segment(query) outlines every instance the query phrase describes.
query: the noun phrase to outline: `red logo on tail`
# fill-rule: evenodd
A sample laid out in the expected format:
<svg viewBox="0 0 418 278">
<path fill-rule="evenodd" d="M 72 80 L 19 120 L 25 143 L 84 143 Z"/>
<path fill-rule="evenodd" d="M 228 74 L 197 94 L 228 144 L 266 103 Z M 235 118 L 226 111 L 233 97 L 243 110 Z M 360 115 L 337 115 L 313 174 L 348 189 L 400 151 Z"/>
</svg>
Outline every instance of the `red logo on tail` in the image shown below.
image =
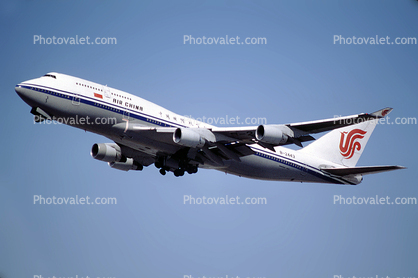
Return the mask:
<svg viewBox="0 0 418 278">
<path fill-rule="evenodd" d="M 387 109 L 383 110 L 381 114 L 382 114 L 382 117 L 385 117 L 390 111 L 390 109 Z"/>
<path fill-rule="evenodd" d="M 358 129 L 354 129 L 348 133 L 347 138 L 346 136 L 347 132 L 341 132 L 341 137 L 339 146 L 341 155 L 346 159 L 350 159 L 354 154 L 355 150 L 361 151 L 361 145 L 359 141 L 358 143 L 358 140 L 364 138 L 364 135 L 368 132 Z"/>
</svg>

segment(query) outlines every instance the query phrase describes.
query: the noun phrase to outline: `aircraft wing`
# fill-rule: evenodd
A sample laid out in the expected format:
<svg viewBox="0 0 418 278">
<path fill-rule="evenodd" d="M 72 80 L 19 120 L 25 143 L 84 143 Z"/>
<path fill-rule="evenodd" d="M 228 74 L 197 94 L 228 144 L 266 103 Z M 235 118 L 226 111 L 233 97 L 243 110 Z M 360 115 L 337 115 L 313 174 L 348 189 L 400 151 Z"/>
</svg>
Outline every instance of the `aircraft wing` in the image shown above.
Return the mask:
<svg viewBox="0 0 418 278">
<path fill-rule="evenodd" d="M 142 145 L 146 144 L 147 148 L 146 152 L 155 158 L 160 155 L 176 157 L 177 156 L 185 156 L 197 163 L 205 164 L 207 163 L 218 166 L 223 165 L 225 160 L 230 160 L 240 161 L 240 157 L 249 155 L 255 153 L 246 144 L 233 138 L 228 138 L 224 135 L 216 135 L 208 129 L 198 128 L 184 128 L 190 134 L 197 135 L 204 139 L 205 143 L 201 146 L 195 146 L 193 142 L 184 143 L 184 142 L 175 143 L 174 138 L 177 128 L 167 127 L 147 127 L 137 124 L 132 124 L 120 123 L 113 126 L 113 130 L 118 134 L 121 139 L 120 144 L 122 142 L 131 148 L 140 152 L 144 152 Z M 133 142 L 141 142 L 139 145 Z"/>
<path fill-rule="evenodd" d="M 125 137 L 132 142 L 138 141 L 158 142 L 151 148 L 158 152 L 168 155 L 174 155 L 187 149 L 197 161 L 203 162 L 208 160 L 218 165 L 222 165 L 224 160 L 231 160 L 239 161 L 242 156 L 253 154 L 254 152 L 247 144 L 258 144 L 273 151 L 275 146 L 291 144 L 295 144 L 302 147 L 302 142 L 316 140 L 310 134 L 322 132 L 331 130 L 345 126 L 356 124 L 361 122 L 381 118 L 388 114 L 393 108 L 386 108 L 369 114 L 365 113 L 349 116 L 315 121 L 278 125 L 267 125 L 243 127 L 230 127 L 222 128 L 214 127 L 209 129 L 203 128 L 148 127 L 139 124 L 131 123 L 119 123 L 112 127 L 121 138 Z M 176 142 L 175 138 L 177 131 L 180 139 Z M 184 134 L 185 140 L 180 138 Z M 130 147 L 135 149 L 135 145 Z"/>
<path fill-rule="evenodd" d="M 389 114 L 393 109 L 388 107 L 377 111 L 372 113 L 363 113 L 355 115 L 348 116 L 315 121 L 303 122 L 290 124 L 286 125 L 293 129 L 311 134 L 314 133 L 318 133 L 332 130 L 338 128 L 359 123 L 362 122 L 382 118 Z"/>
<path fill-rule="evenodd" d="M 320 133 L 370 120 L 378 119 L 384 117 L 392 111 L 392 108 L 385 108 L 372 113 L 363 113 L 349 116 L 332 118 L 328 119 L 304 122 L 278 125 L 268 125 L 244 127 L 220 128 L 213 128 L 212 131 L 215 134 L 221 139 L 221 136 L 246 143 L 256 143 L 274 151 L 275 146 L 291 144 L 295 144 L 302 147 L 302 142 L 316 140 L 310 134 Z M 259 136 L 260 130 L 271 133 L 268 137 L 274 137 L 274 135 L 285 134 L 287 138 L 286 142 L 283 140 L 263 140 L 262 136 Z"/>
<path fill-rule="evenodd" d="M 211 129 L 212 132 L 217 136 L 217 140 L 226 142 L 239 141 L 250 144 L 256 142 L 254 142 L 256 129 L 257 129 L 257 126 L 248 126 L 244 127 L 232 127 L 220 128 L 216 127 Z"/>
</svg>

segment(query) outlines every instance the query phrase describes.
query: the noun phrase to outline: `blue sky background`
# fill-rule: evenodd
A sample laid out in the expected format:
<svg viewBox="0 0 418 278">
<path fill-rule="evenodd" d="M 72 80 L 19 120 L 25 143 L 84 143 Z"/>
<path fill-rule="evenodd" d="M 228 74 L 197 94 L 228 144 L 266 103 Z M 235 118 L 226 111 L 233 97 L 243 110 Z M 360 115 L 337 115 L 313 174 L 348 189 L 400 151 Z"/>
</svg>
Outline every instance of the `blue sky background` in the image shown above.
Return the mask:
<svg viewBox="0 0 418 278">
<path fill-rule="evenodd" d="M 333 205 L 333 195 L 368 197 L 418 197 L 416 152 L 417 125 L 382 125 L 377 127 L 358 165 L 405 165 L 407 170 L 366 176 L 362 184 L 353 188 L 331 185 L 257 181 L 208 170 L 178 178 L 171 175 L 161 176 L 153 165 L 140 172 L 125 172 L 114 170 L 89 156 L 90 148 L 95 142 L 109 142 L 106 138 L 62 125 L 34 125 L 29 107 L 13 91 L 17 83 L 55 71 L 80 77 L 132 93 L 181 114 L 196 117 L 266 117 L 269 123 L 290 123 L 372 111 L 388 106 L 395 108 L 389 117 L 417 117 L 418 45 L 334 45 L 333 36 L 418 37 L 418 1 L 179 1 L 154 2 L 96 1 L 2 1 L 0 5 L 2 121 L 0 183 L 0 277 L 70 276 L 111 277 L 226 277 L 293 277 L 374 276 L 405 277 L 418 276 L 417 206 Z M 256 206 L 196 206 L 183 204 L 183 195 L 219 197 L 225 196 L 266 197 L 269 204 Z M 75 196 L 116 197 L 119 204 L 112 206 L 73 206 L 33 205 L 33 195 L 69 197 Z M 117 37 L 117 45 L 41 45 L 32 43 L 34 35 L 63 37 L 80 36 Z M 183 35 L 214 37 L 233 36 L 267 38 L 267 45 L 183 45 Z"/>
</svg>

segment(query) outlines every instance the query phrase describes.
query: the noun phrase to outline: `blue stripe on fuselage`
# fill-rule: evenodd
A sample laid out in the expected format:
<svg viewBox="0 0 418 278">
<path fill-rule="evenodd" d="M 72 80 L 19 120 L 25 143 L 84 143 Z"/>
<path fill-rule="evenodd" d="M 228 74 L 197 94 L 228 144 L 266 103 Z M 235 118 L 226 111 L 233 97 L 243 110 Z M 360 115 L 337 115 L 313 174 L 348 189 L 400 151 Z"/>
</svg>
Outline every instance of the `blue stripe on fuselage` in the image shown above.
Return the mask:
<svg viewBox="0 0 418 278">
<path fill-rule="evenodd" d="M 300 162 L 295 160 L 290 159 L 274 153 L 268 152 L 252 146 L 249 147 L 256 153 L 254 155 L 279 163 L 298 170 L 302 171 L 319 178 L 328 182 L 340 184 L 346 184 L 339 179 L 330 177 L 325 175 L 318 169 L 309 165 Z M 355 184 L 346 181 L 354 186 Z"/>
<path fill-rule="evenodd" d="M 49 91 L 52 90 L 67 94 L 68 96 L 53 95 L 53 96 L 61 98 L 70 100 L 72 101 L 74 97 L 79 98 L 81 103 L 111 111 L 118 114 L 123 115 L 125 111 L 130 113 L 129 117 L 137 119 L 142 121 L 147 122 L 164 127 L 187 127 L 187 126 L 172 122 L 150 115 L 133 110 L 110 103 L 89 97 L 54 88 L 38 85 L 25 83 L 25 85 L 19 84 L 20 87 L 32 90 L 49 95 L 52 95 Z M 106 107 L 101 107 L 94 104 L 98 103 Z M 116 111 L 107 109 L 111 107 L 116 109 Z M 43 89 L 47 91 L 40 91 L 36 89 Z"/>
</svg>

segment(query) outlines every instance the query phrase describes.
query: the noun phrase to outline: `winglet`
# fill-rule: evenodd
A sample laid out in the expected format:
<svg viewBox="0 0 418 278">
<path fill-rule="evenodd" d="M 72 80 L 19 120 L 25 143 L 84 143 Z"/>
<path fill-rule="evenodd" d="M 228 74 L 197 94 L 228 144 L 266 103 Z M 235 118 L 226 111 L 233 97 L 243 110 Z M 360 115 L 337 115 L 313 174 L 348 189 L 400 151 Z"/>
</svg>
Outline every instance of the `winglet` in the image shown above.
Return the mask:
<svg viewBox="0 0 418 278">
<path fill-rule="evenodd" d="M 382 118 L 389 114 L 393 109 L 393 108 L 388 107 L 383 109 L 382 109 L 372 113 L 370 115 L 378 118 Z"/>
</svg>

